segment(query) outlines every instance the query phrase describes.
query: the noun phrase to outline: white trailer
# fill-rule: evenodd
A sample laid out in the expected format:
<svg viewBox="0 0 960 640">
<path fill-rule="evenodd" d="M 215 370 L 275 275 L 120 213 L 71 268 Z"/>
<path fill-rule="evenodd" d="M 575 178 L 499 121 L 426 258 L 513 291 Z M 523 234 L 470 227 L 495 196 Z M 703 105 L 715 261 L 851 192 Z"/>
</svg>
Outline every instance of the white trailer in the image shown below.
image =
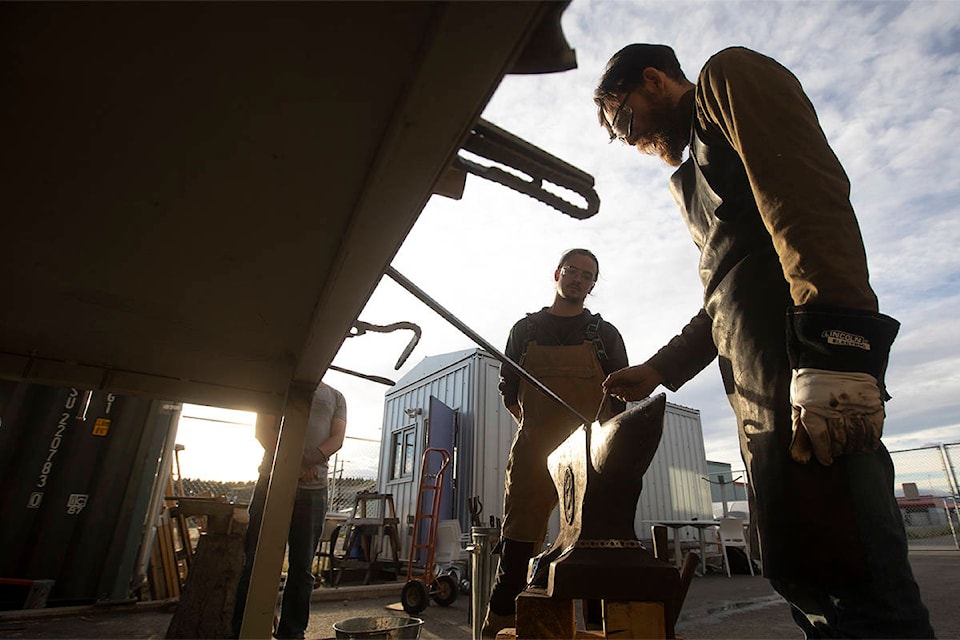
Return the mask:
<svg viewBox="0 0 960 640">
<path fill-rule="evenodd" d="M 479 347 L 425 358 L 386 392 L 377 491 L 392 494 L 401 524 L 401 548 L 409 549 L 419 485 L 421 456 L 428 445 L 450 449 L 452 459 L 444 480 L 445 487 L 440 519 L 457 519 L 464 534 L 470 529 L 469 498 L 478 495 L 482 503 L 484 524 L 488 524 L 490 516 L 501 519 L 505 469 L 517 424 L 503 405 L 498 390 L 500 362 Z M 644 488 L 636 511 L 635 526 L 638 536 L 646 540 L 650 535 L 649 522 L 659 520 L 711 519 L 710 485 L 702 479 L 707 473 L 699 410 L 667 403 L 663 438 L 644 480 Z M 547 539 L 553 540 L 560 529 L 557 512 L 553 513 Z"/>
</svg>

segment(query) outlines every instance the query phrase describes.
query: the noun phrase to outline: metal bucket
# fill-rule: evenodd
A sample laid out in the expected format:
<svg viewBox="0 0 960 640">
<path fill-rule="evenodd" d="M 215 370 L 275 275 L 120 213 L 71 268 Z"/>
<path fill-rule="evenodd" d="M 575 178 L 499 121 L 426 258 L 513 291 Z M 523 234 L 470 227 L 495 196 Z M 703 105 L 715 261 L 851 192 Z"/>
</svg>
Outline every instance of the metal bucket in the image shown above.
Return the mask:
<svg viewBox="0 0 960 640">
<path fill-rule="evenodd" d="M 471 546 L 467 548 L 471 555 L 471 627 L 473 640 L 479 640 L 491 592 L 496 574 L 497 564 L 492 553 L 500 539 L 500 527 L 471 527 Z"/>
<path fill-rule="evenodd" d="M 381 617 L 360 617 L 347 619 L 333 624 L 336 640 L 382 639 L 397 640 L 417 640 L 420 636 L 421 629 L 424 622 L 421 618 L 393 616 L 385 616 Z"/>
</svg>

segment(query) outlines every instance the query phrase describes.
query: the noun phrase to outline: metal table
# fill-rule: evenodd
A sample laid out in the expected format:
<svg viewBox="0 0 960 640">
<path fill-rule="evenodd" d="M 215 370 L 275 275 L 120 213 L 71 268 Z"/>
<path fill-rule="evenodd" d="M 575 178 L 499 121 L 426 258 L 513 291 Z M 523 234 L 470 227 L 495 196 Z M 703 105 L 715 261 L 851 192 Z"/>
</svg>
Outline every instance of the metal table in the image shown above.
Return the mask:
<svg viewBox="0 0 960 640">
<path fill-rule="evenodd" d="M 706 554 L 706 530 L 712 528 L 718 528 L 720 523 L 716 520 L 709 519 L 707 520 L 660 520 L 652 521 L 652 525 L 660 525 L 665 526 L 672 530 L 673 534 L 675 563 L 678 569 L 680 568 L 682 559 L 679 537 L 679 530 L 685 527 L 692 527 L 697 528 L 700 545 L 700 569 L 701 575 L 706 574 L 706 562 L 705 558 Z"/>
</svg>

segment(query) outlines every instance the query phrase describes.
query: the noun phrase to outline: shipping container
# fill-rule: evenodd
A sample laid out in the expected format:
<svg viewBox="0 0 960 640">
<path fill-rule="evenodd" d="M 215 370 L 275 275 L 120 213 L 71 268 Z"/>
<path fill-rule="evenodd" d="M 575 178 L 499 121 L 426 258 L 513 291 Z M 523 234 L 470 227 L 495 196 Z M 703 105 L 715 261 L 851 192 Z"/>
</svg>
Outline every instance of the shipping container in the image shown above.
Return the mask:
<svg viewBox="0 0 960 640">
<path fill-rule="evenodd" d="M 650 525 L 657 520 L 710 520 L 713 516 L 709 481 L 705 479 L 708 475 L 699 410 L 667 403 L 663 433 L 659 447 L 644 477 L 643 487 L 637 508 L 635 530 L 641 539 L 650 539 Z M 690 527 L 680 529 L 681 539 L 688 540 L 698 539 L 696 530 Z"/>
<path fill-rule="evenodd" d="M 470 531 L 469 497 L 478 495 L 483 506 L 484 524 L 489 524 L 489 517 L 501 518 L 506 464 L 517 425 L 502 403 L 498 388 L 500 362 L 482 349 L 474 348 L 425 358 L 386 392 L 377 491 L 392 494 L 400 523 L 402 557 L 408 557 L 420 478 L 421 455 L 428 445 L 450 449 L 453 461 L 444 479 L 444 496 L 439 519 L 457 519 L 463 532 Z M 646 475 L 635 518 L 638 537 L 648 539 L 651 520 L 711 519 L 710 485 L 702 479 L 707 473 L 699 410 L 667 403 L 663 439 Z M 556 510 L 549 524 L 547 540 L 554 540 L 559 531 L 559 518 Z M 693 535 L 692 530 L 682 533 L 685 538 Z"/>
<path fill-rule="evenodd" d="M 47 607 L 130 599 L 136 558 L 144 533 L 144 525 L 161 455 L 179 413 L 179 405 L 132 396 L 121 396 L 107 392 L 0 381 L 0 511 L 3 523 L 0 532 L 0 578 L 20 580 L 54 580 Z"/>
</svg>

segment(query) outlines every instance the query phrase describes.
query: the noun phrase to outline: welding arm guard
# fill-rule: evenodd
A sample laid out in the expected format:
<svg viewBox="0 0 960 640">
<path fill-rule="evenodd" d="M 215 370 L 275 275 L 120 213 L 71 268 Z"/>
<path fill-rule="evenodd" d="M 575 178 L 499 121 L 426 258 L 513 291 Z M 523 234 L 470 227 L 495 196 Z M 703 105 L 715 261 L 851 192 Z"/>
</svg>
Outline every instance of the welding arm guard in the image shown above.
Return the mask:
<svg viewBox="0 0 960 640">
<path fill-rule="evenodd" d="M 787 349 L 792 371 L 790 390 L 793 424 L 793 434 L 790 451 L 796 462 L 807 463 L 814 454 L 821 464 L 828 465 L 840 454 L 873 451 L 879 446 L 884 417 L 883 401 L 889 399 L 883 382 L 890 348 L 899 328 L 899 322 L 880 313 L 832 308 L 800 306 L 791 308 L 787 315 Z"/>
</svg>

